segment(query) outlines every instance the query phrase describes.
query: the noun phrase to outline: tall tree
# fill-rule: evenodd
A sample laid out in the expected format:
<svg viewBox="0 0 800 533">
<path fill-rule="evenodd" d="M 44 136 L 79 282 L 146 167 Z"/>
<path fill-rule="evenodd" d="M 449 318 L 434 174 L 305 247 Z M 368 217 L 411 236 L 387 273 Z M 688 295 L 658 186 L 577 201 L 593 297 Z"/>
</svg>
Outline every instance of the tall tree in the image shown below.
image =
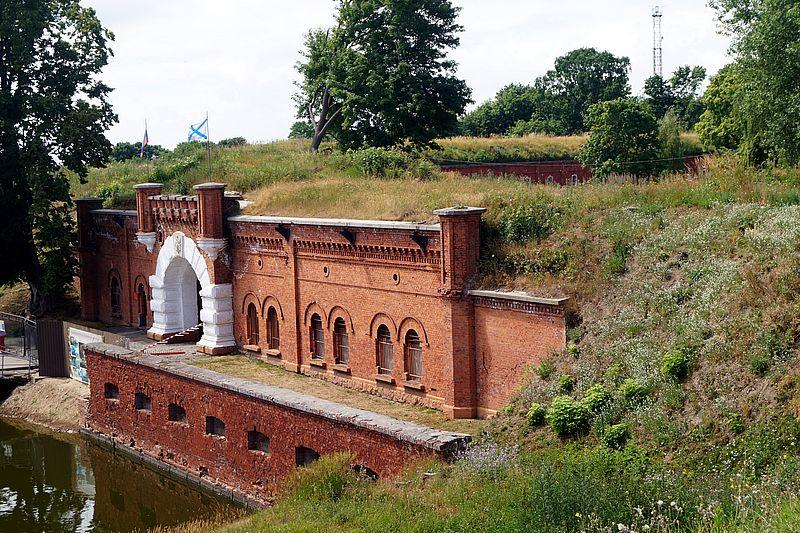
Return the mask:
<svg viewBox="0 0 800 533">
<path fill-rule="evenodd" d="M 572 51 L 556 59 L 554 68 L 535 81 L 535 88 L 550 96 L 555 100 L 551 112 L 558 115 L 534 117 L 541 121 L 547 121 L 557 117 L 562 123 L 562 132 L 569 134 L 585 131 L 585 117 L 590 107 L 597 103 L 628 97 L 630 93 L 629 77 L 630 61 L 627 57 L 617 57 L 606 51 L 598 51 L 593 48 L 580 48 Z"/>
<path fill-rule="evenodd" d="M 527 85 L 517 84 L 511 84 L 499 90 L 494 99 L 485 102 L 464 116 L 461 121 L 461 130 L 463 134 L 477 136 L 499 135 L 506 134 L 518 121 L 528 121 L 534 112 L 537 96 L 533 88 Z"/>
<path fill-rule="evenodd" d="M 742 128 L 742 151 L 752 162 L 759 163 L 767 160 L 786 165 L 800 165 L 800 92 L 797 87 L 800 76 L 800 4 L 795 0 L 714 0 L 710 3 L 717 9 L 722 23 L 733 38 L 732 50 L 736 59 L 736 69 L 739 87 L 736 93 L 736 113 Z"/>
<path fill-rule="evenodd" d="M 337 124 L 341 124 L 341 112 L 348 93 L 345 87 L 343 69 L 347 68 L 344 59 L 350 52 L 341 37 L 341 31 L 335 30 L 312 30 L 306 33 L 303 54 L 304 60 L 298 63 L 296 68 L 303 78 L 299 85 L 300 91 L 294 96 L 298 107 L 298 115 L 308 126 L 307 130 L 310 134 L 312 152 L 317 152 L 322 142 Z M 293 130 L 297 127 L 296 123 Z"/>
<path fill-rule="evenodd" d="M 103 28 L 92 9 L 82 7 L 76 0 L 4 0 L 0 5 L 0 218 L 0 284 L 26 280 L 31 290 L 29 309 L 35 314 L 45 312 L 73 279 L 75 235 L 66 169 L 85 177 L 89 166 L 101 164 L 107 160 L 111 147 L 103 133 L 116 119 L 107 100 L 110 89 L 97 79 L 98 74 L 109 58 L 108 42 L 114 36 Z"/>
<path fill-rule="evenodd" d="M 653 160 L 657 158 L 661 147 L 658 133 L 659 125 L 648 105 L 642 101 L 631 99 L 618 99 L 593 105 L 588 111 L 587 124 L 590 128 L 588 141 L 578 154 L 578 158 L 584 165 L 591 166 L 598 177 L 605 177 L 612 173 L 627 173 L 643 175 L 652 173 L 654 169 Z"/>
<path fill-rule="evenodd" d="M 731 64 L 722 68 L 717 74 L 712 77 L 703 97 L 703 104 L 705 108 L 695 128 L 704 146 L 711 149 L 736 149 L 740 146 L 742 139 L 742 127 L 739 120 L 736 105 L 740 88 L 739 80 L 735 64 Z"/>
<path fill-rule="evenodd" d="M 699 66 L 691 67 L 687 65 L 677 68 L 668 81 L 658 75 L 652 76 L 645 81 L 644 92 L 653 112 L 657 119 L 661 119 L 672 109 L 685 129 L 691 129 L 697 122 L 703 110 L 703 106 L 699 96 L 700 86 L 706 77 L 706 68 Z"/>
<path fill-rule="evenodd" d="M 457 33 L 463 29 L 455 22 L 458 11 L 448 0 L 340 0 L 336 24 L 332 30 L 311 32 L 306 41 L 305 58 L 297 67 L 303 79 L 299 96 L 317 130 L 332 134 L 344 149 L 365 146 L 390 146 L 408 142 L 424 146 L 437 137 L 456 132 L 458 119 L 469 100 L 470 92 L 464 81 L 455 77 L 456 63 L 447 58 L 447 52 L 459 44 Z"/>
</svg>

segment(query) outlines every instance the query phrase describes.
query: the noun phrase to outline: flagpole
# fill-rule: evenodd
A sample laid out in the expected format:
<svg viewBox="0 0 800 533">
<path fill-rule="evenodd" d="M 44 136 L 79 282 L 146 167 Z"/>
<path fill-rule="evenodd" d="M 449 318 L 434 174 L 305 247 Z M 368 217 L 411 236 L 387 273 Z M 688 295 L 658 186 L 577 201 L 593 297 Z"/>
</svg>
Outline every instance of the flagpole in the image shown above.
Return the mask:
<svg viewBox="0 0 800 533">
<path fill-rule="evenodd" d="M 150 182 L 150 161 L 145 152 L 145 146 L 142 146 L 142 155 L 146 160 L 146 168 L 147 178 Z M 147 141 L 149 145 L 149 136 L 147 123 L 147 119 L 145 119 L 145 137 L 147 137 Z M 144 139 L 143 142 L 144 144 Z"/>
<path fill-rule="evenodd" d="M 209 183 L 212 179 L 211 157 L 210 146 L 210 136 L 208 118 L 208 111 L 206 117 L 206 145 L 207 153 L 208 171 L 208 175 Z"/>
</svg>

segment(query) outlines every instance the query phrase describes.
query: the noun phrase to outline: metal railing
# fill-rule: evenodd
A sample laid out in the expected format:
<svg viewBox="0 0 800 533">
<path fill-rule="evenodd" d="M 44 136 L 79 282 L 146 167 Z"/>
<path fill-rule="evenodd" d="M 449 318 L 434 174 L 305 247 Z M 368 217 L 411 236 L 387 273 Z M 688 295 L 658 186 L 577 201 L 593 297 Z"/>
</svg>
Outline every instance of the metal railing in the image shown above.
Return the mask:
<svg viewBox="0 0 800 533">
<path fill-rule="evenodd" d="M 25 373 L 30 380 L 32 372 L 38 368 L 38 339 L 36 322 L 28 318 L 8 313 L 0 312 L 0 378 L 10 376 L 17 377 Z"/>
</svg>

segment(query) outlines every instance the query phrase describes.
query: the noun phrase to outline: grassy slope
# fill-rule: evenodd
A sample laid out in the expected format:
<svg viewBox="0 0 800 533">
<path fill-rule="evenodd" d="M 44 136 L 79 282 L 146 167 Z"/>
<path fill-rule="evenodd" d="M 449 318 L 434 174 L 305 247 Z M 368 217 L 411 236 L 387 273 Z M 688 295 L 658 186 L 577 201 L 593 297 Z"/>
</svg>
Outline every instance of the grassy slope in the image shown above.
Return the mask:
<svg viewBox="0 0 800 533">
<path fill-rule="evenodd" d="M 288 492 L 276 509 L 259 514 L 233 530 L 397 529 L 402 530 L 483 528 L 551 530 L 589 529 L 619 523 L 683 528 L 726 531 L 734 528 L 776 530 L 798 521 L 796 491 L 800 446 L 800 369 L 796 364 L 800 309 L 795 300 L 800 287 L 800 173 L 755 172 L 723 159 L 700 179 L 675 178 L 648 185 L 609 184 L 570 188 L 531 187 L 507 180 L 462 178 L 435 173 L 422 180 L 398 171 L 393 179 L 364 176 L 342 155 L 306 155 L 299 144 L 277 144 L 222 152 L 215 178 L 229 181 L 255 201 L 249 212 L 426 220 L 434 208 L 461 203 L 487 206 L 480 285 L 525 288 L 544 294 L 561 293 L 573 296 L 570 337 L 578 347 L 569 354 L 552 354 L 553 372 L 544 379 L 531 369 L 528 381 L 510 407 L 491 424 L 484 445 L 454 467 L 437 467 L 434 479 L 422 482 L 419 472 L 409 472 L 408 484 L 368 486 L 326 462 Z M 602 384 L 613 394 L 613 404 L 594 419 L 588 435 L 565 444 L 548 427 L 530 428 L 524 416 L 533 402 L 546 406 L 565 389 L 567 374 L 575 381 L 571 396 L 580 400 L 591 385 Z M 631 428 L 632 445 L 617 453 L 598 445 L 608 423 L 625 423 Z M 663 376 L 662 357 L 675 349 L 686 355 L 691 369 L 680 383 Z M 615 391 L 624 379 L 635 379 L 648 394 L 642 405 L 627 405 Z M 520 208 L 525 215 L 521 234 L 508 222 Z M 183 175 L 188 182 L 203 178 L 196 168 Z M 94 183 L 110 178 L 114 169 L 93 175 Z M 676 508 L 661 508 L 657 500 L 676 501 Z M 641 507 L 646 518 L 637 518 L 636 507 Z"/>
</svg>

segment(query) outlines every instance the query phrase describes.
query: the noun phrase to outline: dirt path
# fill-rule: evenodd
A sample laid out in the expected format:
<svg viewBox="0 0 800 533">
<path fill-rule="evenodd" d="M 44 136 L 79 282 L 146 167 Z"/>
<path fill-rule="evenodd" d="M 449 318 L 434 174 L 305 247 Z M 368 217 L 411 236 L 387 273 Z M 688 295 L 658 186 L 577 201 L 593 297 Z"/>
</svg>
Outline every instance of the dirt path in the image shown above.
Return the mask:
<svg viewBox="0 0 800 533">
<path fill-rule="evenodd" d="M 68 378 L 40 378 L 33 383 L 16 388 L 8 399 L 0 404 L 0 416 L 22 420 L 29 423 L 41 425 L 60 432 L 75 432 L 81 427 L 83 406 L 88 398 L 89 391 L 88 386 Z"/>
</svg>

